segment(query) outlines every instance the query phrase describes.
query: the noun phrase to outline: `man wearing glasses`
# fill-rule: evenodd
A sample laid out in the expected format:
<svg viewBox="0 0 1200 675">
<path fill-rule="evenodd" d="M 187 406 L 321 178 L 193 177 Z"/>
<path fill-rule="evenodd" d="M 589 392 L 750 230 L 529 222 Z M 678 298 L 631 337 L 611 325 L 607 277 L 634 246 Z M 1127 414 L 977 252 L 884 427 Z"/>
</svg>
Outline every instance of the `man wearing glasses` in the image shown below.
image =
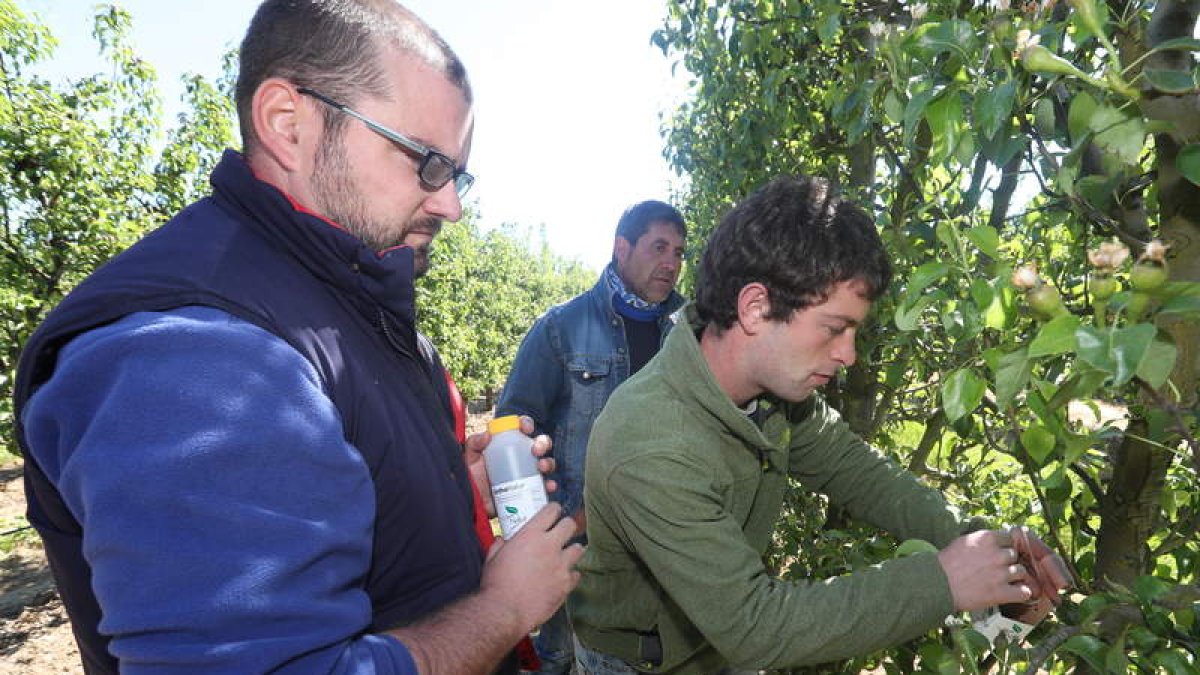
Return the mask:
<svg viewBox="0 0 1200 675">
<path fill-rule="evenodd" d="M 577 581 L 574 524 L 551 505 L 485 560 L 473 532 L 471 491 L 479 462 L 468 468 L 415 337 L 413 276 L 428 260 L 418 255 L 446 221 L 456 221 L 472 178 L 465 170 L 473 125 L 470 88 L 458 58 L 428 26 L 391 0 L 268 0 L 260 6 L 243 41 L 236 100 L 245 151 L 227 152 L 212 174 L 213 192 L 86 279 L 53 312 L 25 346 L 15 396 L 31 520 L 42 536 L 88 672 L 490 673 L 519 639 L 551 615 Z M 484 438 L 467 440 L 467 456 L 477 458 Z"/>
</svg>

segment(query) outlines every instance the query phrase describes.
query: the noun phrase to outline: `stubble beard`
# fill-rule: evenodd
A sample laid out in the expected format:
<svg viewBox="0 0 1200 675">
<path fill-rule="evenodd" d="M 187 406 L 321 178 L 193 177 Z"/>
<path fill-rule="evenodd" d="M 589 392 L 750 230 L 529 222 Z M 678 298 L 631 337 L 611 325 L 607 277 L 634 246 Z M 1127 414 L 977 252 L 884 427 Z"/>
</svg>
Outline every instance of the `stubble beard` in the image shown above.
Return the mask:
<svg viewBox="0 0 1200 675">
<path fill-rule="evenodd" d="M 338 135 L 322 146 L 317 156 L 312 179 L 312 191 L 315 202 L 313 206 L 326 217 L 357 237 L 373 250 L 381 251 L 401 244 L 407 227 L 401 228 L 398 237 L 389 233 L 397 231 L 393 224 L 377 222 L 370 216 L 366 202 L 350 178 L 349 164 L 347 160 L 342 135 Z"/>
</svg>

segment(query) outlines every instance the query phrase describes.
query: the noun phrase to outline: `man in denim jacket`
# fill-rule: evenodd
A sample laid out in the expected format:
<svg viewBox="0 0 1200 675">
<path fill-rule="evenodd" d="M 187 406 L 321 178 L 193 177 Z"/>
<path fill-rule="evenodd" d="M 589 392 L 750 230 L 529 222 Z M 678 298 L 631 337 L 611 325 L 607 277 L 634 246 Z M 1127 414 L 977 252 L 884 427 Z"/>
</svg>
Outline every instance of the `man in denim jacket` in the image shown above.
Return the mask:
<svg viewBox="0 0 1200 675">
<path fill-rule="evenodd" d="M 593 288 L 563 304 L 553 307 L 534 324 L 522 343 L 497 406 L 496 415 L 530 415 L 539 431 L 552 437 L 559 489 L 556 495 L 566 513 L 576 517 L 581 532 L 585 527 L 582 505 L 586 445 L 594 421 L 615 388 L 649 361 L 657 352 L 673 322 L 672 315 L 684 302 L 674 289 L 681 269 L 687 229 L 681 214 L 668 204 L 650 199 L 626 209 L 616 229 L 612 259 Z M 535 642 L 545 673 L 566 673 L 570 670 L 572 655 L 570 629 L 562 609 L 542 629 Z"/>
</svg>

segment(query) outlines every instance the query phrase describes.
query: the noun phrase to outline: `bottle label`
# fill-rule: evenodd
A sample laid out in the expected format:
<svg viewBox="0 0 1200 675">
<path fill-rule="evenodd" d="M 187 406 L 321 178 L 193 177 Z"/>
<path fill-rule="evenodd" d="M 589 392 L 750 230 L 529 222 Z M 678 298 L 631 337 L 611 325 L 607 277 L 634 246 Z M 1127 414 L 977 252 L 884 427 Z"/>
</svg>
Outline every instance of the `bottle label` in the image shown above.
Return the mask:
<svg viewBox="0 0 1200 675">
<path fill-rule="evenodd" d="M 538 475 L 492 485 L 492 494 L 501 528 L 503 539 L 509 539 L 548 502 L 542 478 Z"/>
</svg>

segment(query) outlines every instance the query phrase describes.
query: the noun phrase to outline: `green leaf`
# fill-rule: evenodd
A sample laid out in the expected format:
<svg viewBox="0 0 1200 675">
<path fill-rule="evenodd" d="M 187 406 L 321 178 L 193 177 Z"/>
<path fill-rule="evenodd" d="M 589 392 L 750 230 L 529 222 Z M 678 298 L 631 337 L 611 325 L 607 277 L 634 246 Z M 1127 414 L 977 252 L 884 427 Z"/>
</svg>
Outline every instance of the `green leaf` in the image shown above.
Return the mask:
<svg viewBox="0 0 1200 675">
<path fill-rule="evenodd" d="M 1200 39 L 1181 37 L 1167 40 L 1156 45 L 1147 54 L 1158 52 L 1174 50 L 1175 51 L 1200 51 Z"/>
<path fill-rule="evenodd" d="M 1169 94 L 1185 94 L 1194 91 L 1197 87 L 1196 74 L 1177 70 L 1146 68 L 1142 74 L 1155 90 Z"/>
<path fill-rule="evenodd" d="M 1015 315 L 1015 303 L 1017 296 L 1015 289 L 1007 285 L 996 290 L 992 301 L 985 312 L 985 326 L 997 330 L 1001 330 L 1010 325 Z"/>
<path fill-rule="evenodd" d="M 984 254 L 994 259 L 998 257 L 1000 242 L 999 235 L 995 228 L 986 225 L 982 225 L 969 229 L 966 233 L 967 238 Z"/>
<path fill-rule="evenodd" d="M 822 6 L 822 16 L 817 26 L 818 37 L 823 44 L 828 44 L 834 40 L 840 31 L 841 25 L 841 12 L 839 4 L 833 3 Z"/>
<path fill-rule="evenodd" d="M 987 310 L 991 305 L 996 294 L 987 280 L 977 278 L 972 281 L 970 288 L 971 297 L 976 306 L 982 311 Z"/>
<path fill-rule="evenodd" d="M 1086 398 L 1092 395 L 1109 378 L 1110 372 L 1094 369 L 1085 362 L 1080 361 L 1076 363 L 1075 371 L 1062 384 L 1046 404 L 1047 409 L 1053 411 L 1066 405 L 1073 399 Z"/>
<path fill-rule="evenodd" d="M 1032 425 L 1020 433 L 1021 444 L 1035 461 L 1039 467 L 1044 465 L 1046 460 L 1054 450 L 1056 439 L 1054 433 L 1041 425 Z"/>
<path fill-rule="evenodd" d="M 1200 143 L 1194 143 L 1186 146 L 1179 151 L 1176 160 L 1176 166 L 1180 172 L 1187 180 L 1196 185 L 1200 185 Z"/>
<path fill-rule="evenodd" d="M 1029 348 L 1029 358 L 1035 358 L 1050 355 L 1060 354 L 1074 351 L 1076 347 L 1076 340 L 1075 333 L 1079 325 L 1079 319 L 1072 314 L 1064 314 L 1055 318 L 1043 326 Z"/>
<path fill-rule="evenodd" d="M 889 89 L 884 98 L 883 108 L 888 120 L 894 123 L 898 123 L 902 121 L 904 117 L 904 105 L 894 90 Z"/>
<path fill-rule="evenodd" d="M 1152 604 L 1154 600 L 1166 593 L 1171 589 L 1171 585 L 1164 581 L 1153 576 L 1145 575 L 1136 578 L 1131 589 L 1135 595 L 1143 604 L 1148 605 Z"/>
<path fill-rule="evenodd" d="M 959 369 L 949 375 L 941 390 L 944 413 L 948 421 L 953 422 L 973 412 L 982 400 L 986 387 L 986 382 L 970 369 Z"/>
<path fill-rule="evenodd" d="M 913 30 L 907 42 L 908 51 L 923 59 L 931 59 L 942 53 L 948 52 L 964 56 L 968 54 L 976 48 L 977 41 L 973 25 L 969 22 L 955 19 L 942 22 L 922 24 Z"/>
<path fill-rule="evenodd" d="M 1100 331 L 1090 326 L 1080 326 L 1075 333 L 1078 345 L 1077 351 L 1081 359 L 1098 369 L 1112 374 L 1114 387 L 1122 385 L 1132 379 L 1156 334 L 1155 326 L 1148 324 L 1138 324 L 1127 328 Z"/>
<path fill-rule="evenodd" d="M 1137 369 L 1136 375 L 1149 384 L 1152 388 L 1157 389 L 1166 383 L 1175 365 L 1178 354 L 1178 350 L 1175 345 L 1155 338 L 1151 343 Z"/>
<path fill-rule="evenodd" d="M 1170 675 L 1195 675 L 1197 664 L 1190 662 L 1186 654 L 1179 650 L 1159 650 L 1154 653 L 1152 658 L 1154 664 Z"/>
<path fill-rule="evenodd" d="M 953 252 L 959 250 L 958 229 L 952 221 L 944 220 L 937 224 L 935 228 L 935 235 L 938 241 L 948 250 Z"/>
<path fill-rule="evenodd" d="M 1027 347 L 1001 356 L 993 368 L 996 386 L 995 391 L 998 404 L 1003 407 L 1011 403 L 1015 396 L 1027 386 L 1031 373 L 1031 365 L 1029 360 Z"/>
<path fill-rule="evenodd" d="M 929 161 L 938 163 L 950 156 L 958 143 L 963 117 L 962 102 L 957 87 L 949 87 L 938 97 L 929 103 L 925 112 L 933 137 L 933 147 Z"/>
<path fill-rule="evenodd" d="M 1090 326 L 1081 326 L 1076 332 L 1077 351 L 1081 359 L 1093 367 L 1110 375 L 1114 373 L 1116 368 L 1109 350 L 1107 341 L 1108 331 L 1102 332 Z"/>
<path fill-rule="evenodd" d="M 977 94 L 974 101 L 974 115 L 980 131 L 985 137 L 992 137 L 999 131 L 1002 125 L 1011 116 L 1017 88 L 1017 82 L 1013 79 L 1008 79 L 1001 85 L 994 87 L 990 87 Z"/>
<path fill-rule="evenodd" d="M 911 144 L 917 125 L 924 116 L 925 110 L 929 103 L 943 90 L 939 88 L 931 88 L 914 94 L 905 107 L 904 116 L 904 136 L 906 145 Z"/>
<path fill-rule="evenodd" d="M 917 300 L 911 307 L 906 309 L 903 304 L 897 306 L 894 318 L 895 324 L 901 331 L 908 332 L 916 330 L 920 322 L 920 316 L 923 310 L 939 298 L 933 295 L 926 295 Z"/>
<path fill-rule="evenodd" d="M 1133 377 L 1153 342 L 1157 331 L 1153 325 L 1147 324 L 1139 324 L 1134 326 L 1114 331 L 1113 335 L 1112 350 L 1117 367 L 1114 380 L 1115 385 L 1123 384 Z"/>
<path fill-rule="evenodd" d="M 1091 635 L 1074 635 L 1063 644 L 1064 649 L 1081 657 L 1091 666 L 1098 671 L 1106 672 L 1105 660 L 1107 648 L 1103 641 Z"/>
<path fill-rule="evenodd" d="M 1040 135 L 1045 139 L 1050 140 L 1055 138 L 1055 110 L 1054 101 L 1048 97 L 1043 97 L 1036 102 L 1034 109 L 1034 125 Z"/>
<path fill-rule="evenodd" d="M 1028 137 L 1014 128 L 1011 123 L 999 129 L 995 135 L 982 138 L 981 149 L 984 155 L 999 167 L 1008 163 L 1013 157 L 1024 149 L 1029 142 Z"/>
<path fill-rule="evenodd" d="M 1109 106 L 1103 106 L 1095 110 L 1088 127 L 1095 132 L 1094 142 L 1112 154 L 1126 166 L 1133 166 L 1137 164 L 1143 149 L 1146 135 L 1144 119 Z"/>
<path fill-rule="evenodd" d="M 915 270 L 911 276 L 906 291 L 906 298 L 911 301 L 931 284 L 945 276 L 951 268 L 948 264 L 939 262 L 931 262 L 922 265 Z"/>
</svg>

